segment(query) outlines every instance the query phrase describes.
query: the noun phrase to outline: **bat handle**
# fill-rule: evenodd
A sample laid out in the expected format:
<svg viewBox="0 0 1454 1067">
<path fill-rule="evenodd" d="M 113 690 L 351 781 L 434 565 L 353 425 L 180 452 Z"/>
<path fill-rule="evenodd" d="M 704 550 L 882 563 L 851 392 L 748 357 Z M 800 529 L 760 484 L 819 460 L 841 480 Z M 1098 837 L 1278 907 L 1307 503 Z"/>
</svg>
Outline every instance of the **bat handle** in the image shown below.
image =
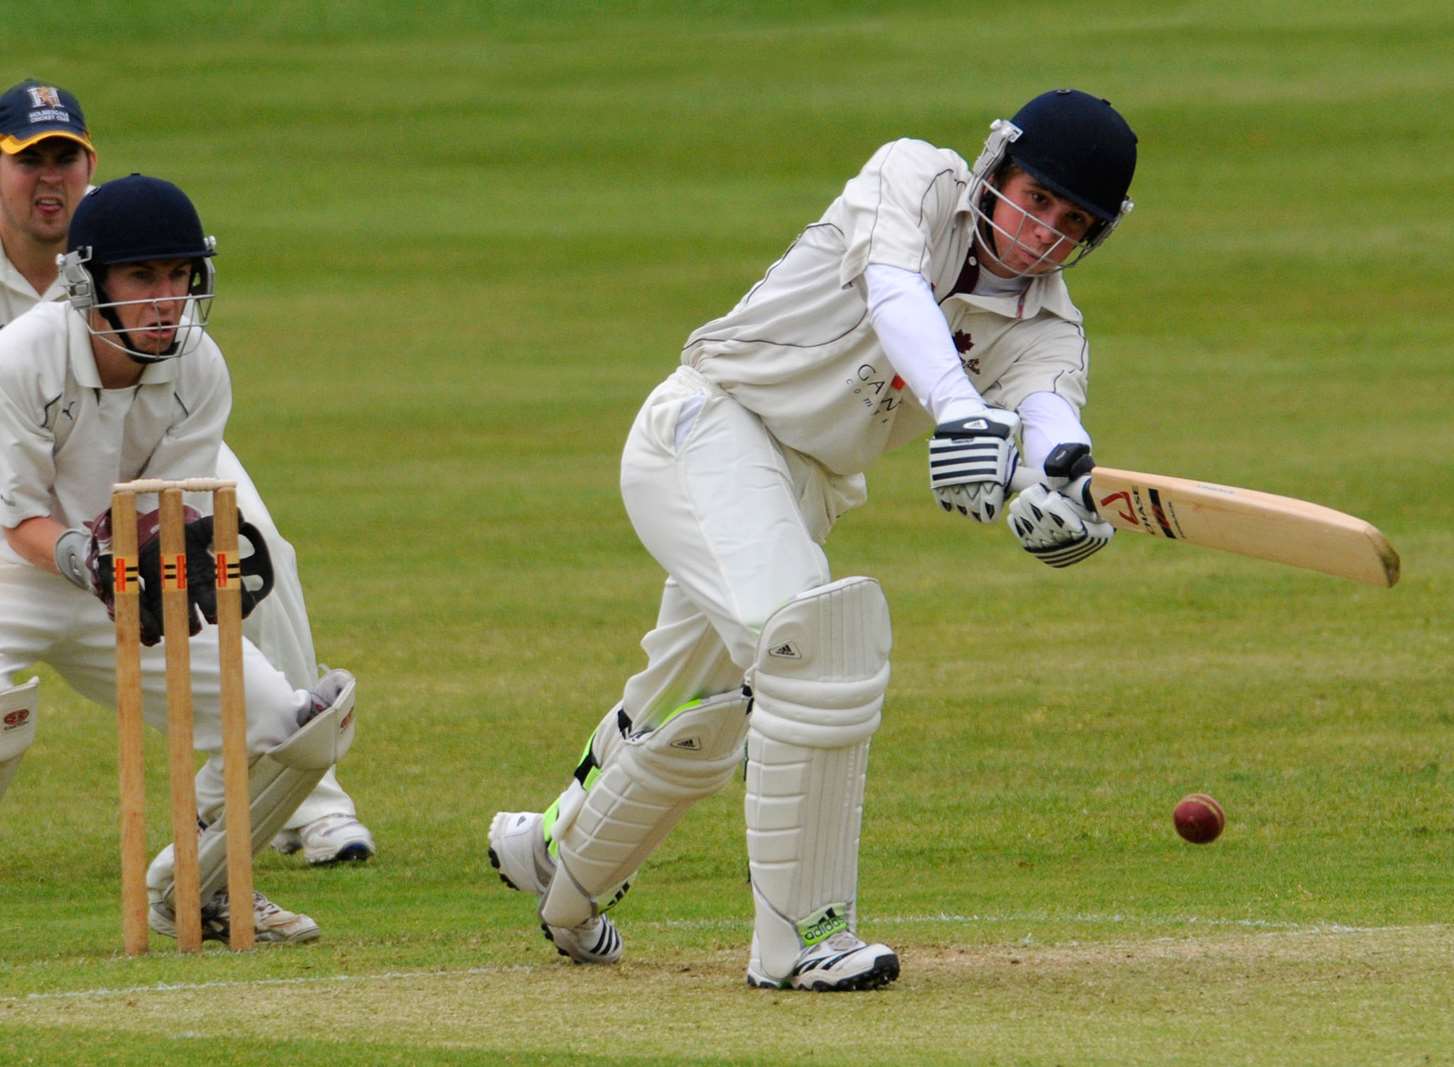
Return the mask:
<svg viewBox="0 0 1454 1067">
<path fill-rule="evenodd" d="M 1042 468 L 1020 465 L 1016 469 L 1009 486 L 1011 493 L 1018 493 L 1038 484 L 1048 484 L 1048 479 Z"/>
</svg>

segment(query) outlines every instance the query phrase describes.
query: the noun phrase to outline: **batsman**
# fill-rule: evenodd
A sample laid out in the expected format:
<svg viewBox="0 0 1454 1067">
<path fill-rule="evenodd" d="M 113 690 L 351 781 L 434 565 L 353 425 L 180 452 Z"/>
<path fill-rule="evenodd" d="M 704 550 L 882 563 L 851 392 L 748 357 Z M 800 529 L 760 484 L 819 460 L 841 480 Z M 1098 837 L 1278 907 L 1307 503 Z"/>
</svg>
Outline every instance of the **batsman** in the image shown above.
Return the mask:
<svg viewBox="0 0 1454 1067">
<path fill-rule="evenodd" d="M 215 245 L 185 192 L 162 179 L 135 174 L 99 185 L 75 204 L 59 269 L 66 300 L 39 303 L 0 330 L 0 512 L 0 722 L 34 726 L 39 681 L 18 682 L 17 674 L 32 663 L 47 662 L 77 691 L 103 705 L 114 706 L 116 688 L 109 507 L 112 484 L 141 478 L 174 480 L 213 477 L 231 404 L 230 378 L 221 352 L 206 331 L 213 295 Z M 352 742 L 355 681 L 349 671 L 332 670 L 307 689 L 296 688 L 251 642 L 243 642 L 254 851 L 267 843 Z M 215 612 L 206 560 L 210 543 L 210 517 L 197 513 L 186 527 L 190 574 L 197 575 L 189 606 L 196 747 L 214 753 L 221 747 L 219 654 Z M 319 927 L 309 916 L 284 910 L 259 893 L 250 901 L 230 901 L 224 889 L 226 855 L 216 822 L 200 831 L 203 936 L 226 941 L 232 922 L 251 922 L 259 942 L 303 942 L 319 937 Z M 166 671 L 160 631 L 160 563 L 154 514 L 143 520 L 139 545 L 143 706 L 146 721 L 166 729 Z M 167 845 L 147 870 L 150 928 L 176 937 L 173 849 Z M 244 607 L 248 611 L 270 590 L 272 575 L 265 542 L 254 526 L 244 524 Z M 0 747 L 0 792 L 27 746 Z"/>
<path fill-rule="evenodd" d="M 870 742 L 880 723 L 890 672 L 890 616 L 880 584 L 868 577 L 833 578 L 822 546 L 837 518 L 866 499 L 865 471 L 880 454 L 928 435 L 928 488 L 945 512 L 985 524 L 1003 519 L 1027 551 L 1054 567 L 1078 563 L 1107 544 L 1113 531 L 1079 499 L 1091 441 L 1081 422 L 1089 362 L 1082 316 L 1071 300 L 1062 273 L 1102 244 L 1130 210 L 1137 137 L 1106 99 L 1059 88 L 1034 97 L 1009 120 L 996 120 L 973 166 L 953 151 L 908 138 L 883 145 L 733 308 L 689 336 L 678 368 L 650 394 L 631 428 L 622 457 L 621 490 L 636 533 L 667 574 L 655 627 L 641 641 L 648 661 L 592 733 L 563 792 L 541 812 L 498 812 L 489 828 L 490 857 L 508 885 L 536 895 L 542 928 L 560 952 L 579 964 L 611 964 L 622 958 L 622 938 L 609 915 L 638 869 L 692 803 L 723 788 L 747 749 L 746 840 L 756 919 L 745 975 L 750 986 L 830 991 L 880 988 L 900 975 L 896 952 L 858 936 L 858 852 Z M 1008 500 L 1010 482 L 1022 458 L 1058 477 Z"/>
</svg>

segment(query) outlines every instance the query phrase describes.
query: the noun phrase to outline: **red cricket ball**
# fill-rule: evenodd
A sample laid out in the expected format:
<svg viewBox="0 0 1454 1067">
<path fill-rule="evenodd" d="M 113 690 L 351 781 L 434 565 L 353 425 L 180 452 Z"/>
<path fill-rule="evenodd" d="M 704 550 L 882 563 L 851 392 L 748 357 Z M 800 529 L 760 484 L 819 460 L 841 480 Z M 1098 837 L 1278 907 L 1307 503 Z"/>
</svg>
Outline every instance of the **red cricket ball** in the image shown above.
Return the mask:
<svg viewBox="0 0 1454 1067">
<path fill-rule="evenodd" d="M 1221 833 L 1225 825 L 1225 814 L 1219 803 L 1210 794 L 1197 793 L 1184 796 L 1176 806 L 1173 813 L 1173 819 L 1176 830 L 1183 839 L 1196 844 L 1205 844 L 1214 841 Z"/>
</svg>

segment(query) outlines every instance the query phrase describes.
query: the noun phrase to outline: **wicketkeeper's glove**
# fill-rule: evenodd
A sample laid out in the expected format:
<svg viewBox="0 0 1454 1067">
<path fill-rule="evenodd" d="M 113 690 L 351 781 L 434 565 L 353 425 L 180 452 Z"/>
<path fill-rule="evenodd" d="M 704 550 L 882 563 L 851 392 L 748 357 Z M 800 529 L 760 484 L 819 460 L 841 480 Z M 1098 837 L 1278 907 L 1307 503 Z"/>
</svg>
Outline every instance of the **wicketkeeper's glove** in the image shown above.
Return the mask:
<svg viewBox="0 0 1454 1067">
<path fill-rule="evenodd" d="M 189 635 L 200 633 L 203 620 L 216 624 L 216 570 L 212 552 L 212 517 L 203 517 L 192 507 L 183 508 L 188 596 Z M 140 638 L 142 645 L 155 646 L 163 637 L 163 623 L 159 511 L 155 510 L 139 515 L 137 522 Z M 239 515 L 239 534 L 242 580 L 242 614 L 245 618 L 273 588 L 273 572 L 267 546 L 257 529 Z M 115 619 L 115 595 L 111 516 L 109 508 L 90 524 L 90 540 L 85 562 L 90 590 L 103 602 L 110 618 Z"/>
</svg>

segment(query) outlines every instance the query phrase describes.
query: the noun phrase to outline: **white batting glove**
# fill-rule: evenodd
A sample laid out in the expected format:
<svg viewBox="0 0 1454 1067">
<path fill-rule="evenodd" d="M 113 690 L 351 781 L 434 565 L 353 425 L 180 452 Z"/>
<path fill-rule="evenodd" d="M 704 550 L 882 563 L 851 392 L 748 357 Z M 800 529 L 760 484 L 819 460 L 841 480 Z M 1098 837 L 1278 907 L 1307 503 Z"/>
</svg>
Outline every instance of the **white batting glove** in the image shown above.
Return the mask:
<svg viewBox="0 0 1454 1067">
<path fill-rule="evenodd" d="M 1062 568 L 1082 561 L 1108 544 L 1115 530 L 1077 500 L 1041 485 L 1036 485 L 1020 493 L 1010 505 L 1006 521 L 1025 550 L 1050 566 Z"/>
<path fill-rule="evenodd" d="M 1020 429 L 1020 418 L 1015 412 L 988 408 L 982 414 L 939 424 L 929 440 L 930 487 L 945 512 L 956 512 L 980 522 L 992 522 L 1003 507 L 1008 487 L 1020 459 L 1015 439 Z"/>
</svg>

